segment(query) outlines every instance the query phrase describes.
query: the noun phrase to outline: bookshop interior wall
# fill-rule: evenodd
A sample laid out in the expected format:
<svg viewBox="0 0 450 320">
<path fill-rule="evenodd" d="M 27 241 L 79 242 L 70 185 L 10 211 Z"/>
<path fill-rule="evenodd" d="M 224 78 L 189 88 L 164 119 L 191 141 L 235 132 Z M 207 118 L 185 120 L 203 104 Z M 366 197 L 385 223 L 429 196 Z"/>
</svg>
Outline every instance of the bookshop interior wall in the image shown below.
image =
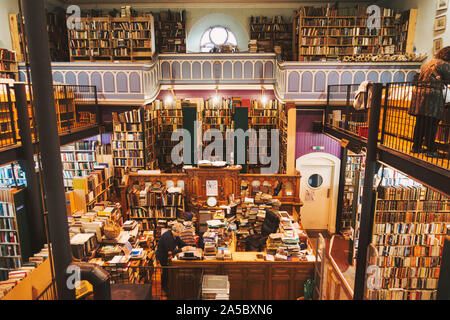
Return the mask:
<svg viewBox="0 0 450 320">
<path fill-rule="evenodd" d="M 27 35 L 35 32 L 27 18 L 32 5 L 0 0 L 0 300 L 110 299 L 115 300 L 429 300 L 450 299 L 450 165 L 450 50 L 449 1 L 403 1 L 347 2 L 233 2 L 227 5 L 188 1 L 183 6 L 169 1 L 163 9 L 151 4 L 113 1 L 109 5 L 82 0 L 71 3 L 81 15 L 75 20 L 65 1 L 42 1 L 46 10 L 35 15 L 47 29 L 42 31 L 50 46 L 33 43 Z M 65 286 L 66 267 L 84 270 L 75 287 Z M 417 112 L 412 109 L 431 92 L 436 109 Z M 33 67 L 36 56 L 47 56 L 48 74 Z M 59 192 L 59 212 L 48 199 L 56 185 Z M 42 107 L 49 108 L 55 127 L 42 118 Z M 43 87 L 53 92 L 52 99 L 43 104 Z M 434 60 L 432 75 L 426 70 Z"/>
</svg>

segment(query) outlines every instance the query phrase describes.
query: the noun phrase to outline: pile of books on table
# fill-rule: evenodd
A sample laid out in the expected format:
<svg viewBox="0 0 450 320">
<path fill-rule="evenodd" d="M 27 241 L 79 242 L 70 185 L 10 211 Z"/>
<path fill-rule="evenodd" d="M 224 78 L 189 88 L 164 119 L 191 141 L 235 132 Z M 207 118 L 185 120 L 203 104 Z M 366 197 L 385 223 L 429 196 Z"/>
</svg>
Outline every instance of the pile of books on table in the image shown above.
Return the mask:
<svg viewBox="0 0 450 320">
<path fill-rule="evenodd" d="M 207 260 L 215 259 L 217 251 L 217 233 L 215 232 L 208 231 L 203 234 L 204 247 L 203 251 L 204 259 Z"/>
<path fill-rule="evenodd" d="M 201 294 L 202 292 L 202 300 L 229 300 L 230 285 L 228 280 L 228 276 L 224 275 L 204 275 L 202 281 Z"/>
</svg>

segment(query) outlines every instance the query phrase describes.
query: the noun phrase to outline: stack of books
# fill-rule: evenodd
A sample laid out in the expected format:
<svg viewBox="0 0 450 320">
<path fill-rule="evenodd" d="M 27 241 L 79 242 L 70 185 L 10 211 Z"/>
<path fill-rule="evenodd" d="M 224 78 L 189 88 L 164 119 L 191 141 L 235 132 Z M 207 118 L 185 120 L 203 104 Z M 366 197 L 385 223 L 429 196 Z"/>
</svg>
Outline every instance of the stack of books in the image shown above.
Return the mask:
<svg viewBox="0 0 450 320">
<path fill-rule="evenodd" d="M 229 300 L 230 285 L 228 280 L 228 276 L 224 275 L 204 275 L 203 277 L 201 290 L 202 294 L 202 300 Z"/>
<path fill-rule="evenodd" d="M 258 50 L 257 41 L 256 39 L 253 39 L 249 40 L 249 52 L 252 53 L 256 53 Z"/>
</svg>

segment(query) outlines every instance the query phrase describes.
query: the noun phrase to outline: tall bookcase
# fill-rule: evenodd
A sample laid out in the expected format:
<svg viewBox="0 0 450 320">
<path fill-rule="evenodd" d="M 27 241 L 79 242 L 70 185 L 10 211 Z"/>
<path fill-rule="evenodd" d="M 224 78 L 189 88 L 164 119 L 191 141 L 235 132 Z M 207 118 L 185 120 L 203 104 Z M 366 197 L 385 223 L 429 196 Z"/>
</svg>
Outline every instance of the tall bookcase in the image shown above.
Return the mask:
<svg viewBox="0 0 450 320">
<path fill-rule="evenodd" d="M 376 54 L 403 54 L 412 52 L 411 44 L 414 40 L 415 26 L 417 11 L 413 10 L 403 13 L 397 10 L 385 8 L 381 8 L 380 28 L 368 29 L 367 5 L 358 5 L 351 7 L 331 6 L 325 7 L 304 7 L 299 10 L 294 17 L 294 43 L 297 48 L 296 59 L 300 61 L 333 60 L 341 59 L 345 56 Z"/>
<path fill-rule="evenodd" d="M 66 15 L 64 10 L 59 9 L 47 13 L 47 28 L 49 39 L 49 47 L 50 51 L 51 61 L 56 61 L 60 62 L 69 61 L 69 51 L 67 33 Z"/>
<path fill-rule="evenodd" d="M 155 35 L 157 42 L 157 48 L 159 53 L 186 53 L 186 31 L 185 27 L 186 19 L 186 10 L 174 11 L 166 10 L 168 11 L 162 11 L 154 14 Z"/>
<path fill-rule="evenodd" d="M 282 59 L 286 61 L 292 61 L 292 22 L 279 15 L 270 18 L 263 16 L 250 16 L 250 52 L 274 52 L 280 54 Z"/>
<path fill-rule="evenodd" d="M 384 178 L 378 189 L 376 197 L 372 241 L 377 254 L 371 257 L 371 264 L 378 267 L 378 280 L 375 284 L 374 289 L 367 289 L 367 298 L 377 300 L 431 300 L 436 299 L 437 287 L 442 257 L 443 245 L 447 227 L 450 222 L 450 199 L 407 178 L 401 178 L 403 182 L 399 183 L 397 178 Z"/>
<path fill-rule="evenodd" d="M 68 29 L 68 35 L 71 61 L 107 61 L 140 62 L 150 61 L 155 51 L 154 21 L 152 15 L 146 14 L 145 16 L 139 17 L 85 17 L 81 18 L 79 29 Z"/>
<path fill-rule="evenodd" d="M 25 190 L 16 188 L 0 188 L 0 281 L 8 280 L 8 272 L 21 267 L 23 261 L 26 261 L 31 255 L 31 247 L 29 227 L 27 219 Z"/>
<path fill-rule="evenodd" d="M 157 135 L 157 112 L 152 108 L 145 108 L 144 113 L 144 133 L 145 145 L 144 147 L 146 168 L 148 169 L 155 170 L 159 168 L 158 160 L 157 155 L 156 141 Z"/>
<path fill-rule="evenodd" d="M 137 169 L 145 169 L 145 158 L 144 154 L 145 146 L 145 138 L 144 133 L 145 121 L 143 109 L 139 109 L 118 114 L 113 112 L 113 122 L 112 149 L 113 158 L 114 174 L 117 178 L 121 178 L 124 174 L 126 169 L 134 168 Z"/>
<path fill-rule="evenodd" d="M 349 154 L 346 161 L 345 176 L 345 180 L 343 196 L 343 206 L 341 212 L 341 231 L 348 230 L 352 228 L 352 220 L 355 215 L 357 207 L 358 200 L 359 196 L 360 198 L 359 189 L 361 174 L 364 169 L 365 155 L 359 155 Z"/>
<path fill-rule="evenodd" d="M 171 152 L 173 148 L 179 142 L 175 141 L 171 141 L 171 135 L 175 130 L 182 129 L 183 125 L 183 118 L 181 104 L 181 100 L 177 99 L 171 103 L 167 103 L 159 100 L 153 102 L 153 107 L 156 112 L 157 139 L 156 143 L 157 155 L 160 170 L 164 172 L 181 172 L 181 165 L 175 165 L 171 159 Z"/>
</svg>

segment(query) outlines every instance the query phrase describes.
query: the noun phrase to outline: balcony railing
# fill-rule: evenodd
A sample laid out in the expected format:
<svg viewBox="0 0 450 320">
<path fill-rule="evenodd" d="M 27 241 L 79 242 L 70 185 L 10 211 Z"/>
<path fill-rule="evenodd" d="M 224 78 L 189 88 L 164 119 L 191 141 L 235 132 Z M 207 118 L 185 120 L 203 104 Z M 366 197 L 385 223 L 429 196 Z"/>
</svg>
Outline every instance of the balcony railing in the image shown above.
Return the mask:
<svg viewBox="0 0 450 320">
<path fill-rule="evenodd" d="M 398 82 L 394 83 L 388 83 L 384 86 L 383 90 L 378 139 L 379 146 L 383 146 L 424 161 L 445 169 L 449 169 L 450 129 L 450 116 L 449 103 L 444 102 L 450 95 L 450 89 L 441 83 L 407 82 Z M 326 125 L 336 130 L 357 138 L 364 142 L 367 141 L 370 114 L 371 108 L 367 108 L 367 93 L 363 93 L 362 110 L 357 110 L 353 107 L 357 85 L 339 85 L 335 86 L 328 86 L 326 113 L 325 121 Z M 410 109 L 412 104 L 423 106 L 424 110 L 432 105 L 434 109 L 432 118 L 412 115 Z M 415 139 L 417 146 L 412 147 Z M 344 103 L 341 102 L 344 95 L 345 97 Z"/>
<path fill-rule="evenodd" d="M 443 83 L 415 82 L 403 82 L 399 83 L 390 83 L 386 85 L 382 108 L 380 145 L 403 153 L 443 168 L 449 169 L 450 127 L 450 104 L 445 104 L 445 100 L 450 94 L 450 90 Z M 410 109 L 415 107 L 419 109 L 419 113 L 428 112 L 431 117 L 417 116 L 410 114 Z M 413 147 L 415 141 L 417 145 Z"/>
<path fill-rule="evenodd" d="M 97 103 L 97 91 L 95 86 L 69 85 L 53 85 L 55 103 L 55 107 L 58 129 L 58 133 L 62 135 L 94 126 L 99 123 L 99 113 Z M 0 124 L 1 128 L 0 139 L 0 149 L 4 149 L 10 147 L 18 146 L 21 140 L 18 123 L 16 104 L 16 97 L 14 88 L 5 83 L 0 83 Z M 32 136 L 33 141 L 38 141 L 35 136 L 35 113 L 33 109 L 31 90 L 26 91 Z"/>
</svg>

